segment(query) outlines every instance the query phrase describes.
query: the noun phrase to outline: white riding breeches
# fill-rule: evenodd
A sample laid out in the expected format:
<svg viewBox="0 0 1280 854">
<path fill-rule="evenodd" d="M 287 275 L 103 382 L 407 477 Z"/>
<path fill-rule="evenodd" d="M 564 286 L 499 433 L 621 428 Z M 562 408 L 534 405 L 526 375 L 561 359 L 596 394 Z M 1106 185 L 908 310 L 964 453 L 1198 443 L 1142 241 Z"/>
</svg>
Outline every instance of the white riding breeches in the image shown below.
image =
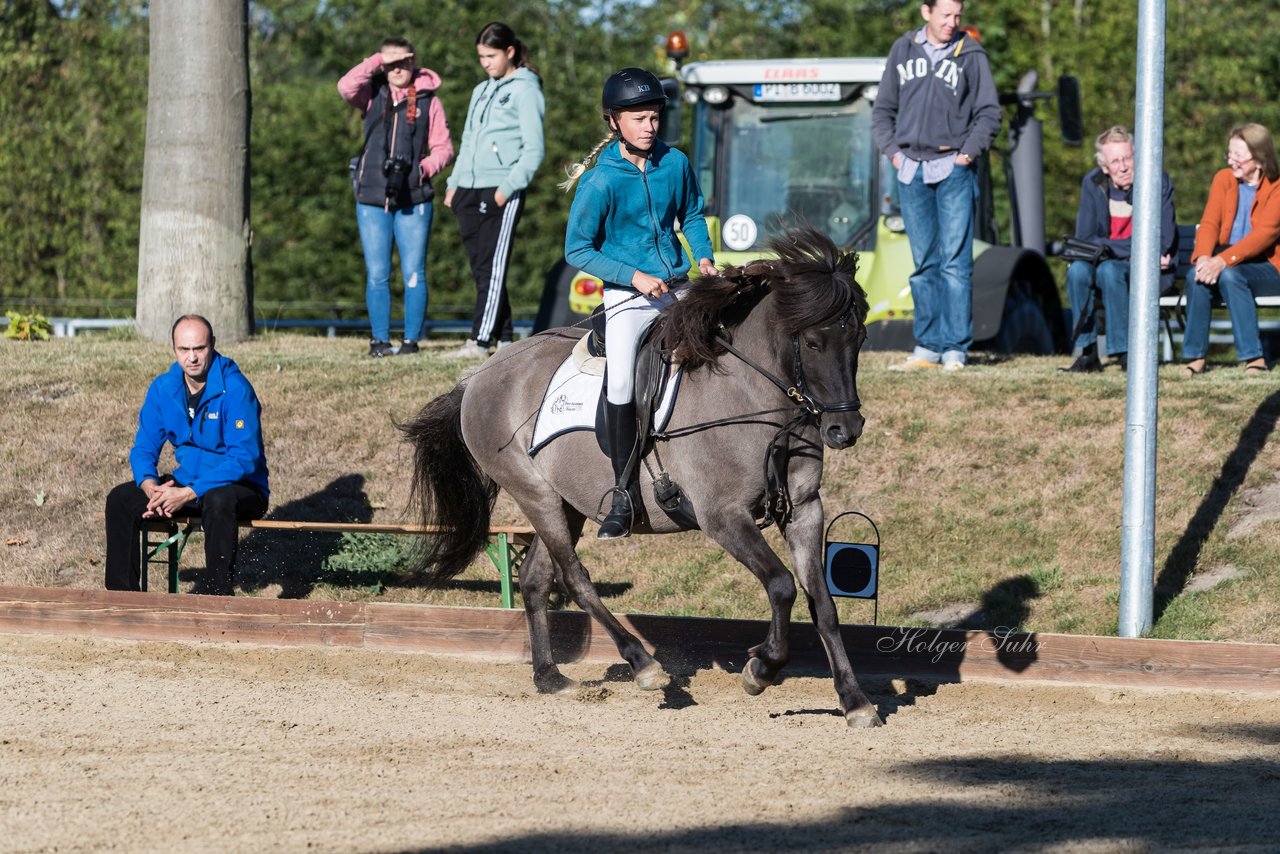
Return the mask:
<svg viewBox="0 0 1280 854">
<path fill-rule="evenodd" d="M 635 364 L 638 346 L 645 332 L 661 312 L 671 305 L 683 290 L 683 286 L 659 297 L 644 296 L 633 290 L 606 289 L 603 294 L 606 316 L 607 401 L 618 406 L 634 401 Z"/>
</svg>

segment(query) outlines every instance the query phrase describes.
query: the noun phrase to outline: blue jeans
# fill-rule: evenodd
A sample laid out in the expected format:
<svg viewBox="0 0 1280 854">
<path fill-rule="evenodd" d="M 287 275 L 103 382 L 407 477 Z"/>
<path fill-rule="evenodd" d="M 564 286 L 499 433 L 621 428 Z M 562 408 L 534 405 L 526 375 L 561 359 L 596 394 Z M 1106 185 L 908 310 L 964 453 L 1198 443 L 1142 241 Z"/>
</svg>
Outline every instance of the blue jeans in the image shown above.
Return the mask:
<svg viewBox="0 0 1280 854">
<path fill-rule="evenodd" d="M 1254 262 L 1225 268 L 1219 277 L 1217 287 L 1230 314 L 1237 358 L 1240 362 L 1253 360 L 1263 356 L 1254 297 L 1280 295 L 1280 272 L 1268 262 Z M 1183 360 L 1194 360 L 1207 356 L 1213 286 L 1197 282 L 1193 270 L 1187 274 L 1186 322 L 1182 350 Z"/>
<path fill-rule="evenodd" d="M 1081 329 L 1074 342 L 1074 347 L 1083 348 L 1096 343 L 1097 338 L 1094 284 L 1101 291 L 1103 307 L 1106 318 L 1106 351 L 1109 356 L 1127 352 L 1130 262 L 1126 259 L 1110 259 L 1099 262 L 1096 266 L 1086 261 L 1074 261 L 1069 265 L 1067 273 L 1067 290 L 1073 313 L 1073 323 Z M 1082 312 L 1085 319 L 1081 325 Z"/>
<path fill-rule="evenodd" d="M 916 270 L 909 280 L 914 305 L 915 356 L 933 362 L 966 361 L 972 338 L 973 209 L 976 190 L 976 176 L 969 167 L 957 165 L 949 176 L 937 184 L 925 185 L 921 166 L 910 185 L 898 185 L 900 203 Z"/>
<path fill-rule="evenodd" d="M 372 330 L 372 338 L 381 341 L 390 341 L 390 282 L 393 242 L 399 253 L 402 274 L 405 285 L 405 340 L 417 341 L 421 335 L 428 302 L 427 282 L 425 268 L 428 241 L 433 212 L 432 202 L 426 202 L 415 206 L 388 211 L 376 205 L 357 204 L 357 219 L 366 268 L 366 302 Z"/>
</svg>

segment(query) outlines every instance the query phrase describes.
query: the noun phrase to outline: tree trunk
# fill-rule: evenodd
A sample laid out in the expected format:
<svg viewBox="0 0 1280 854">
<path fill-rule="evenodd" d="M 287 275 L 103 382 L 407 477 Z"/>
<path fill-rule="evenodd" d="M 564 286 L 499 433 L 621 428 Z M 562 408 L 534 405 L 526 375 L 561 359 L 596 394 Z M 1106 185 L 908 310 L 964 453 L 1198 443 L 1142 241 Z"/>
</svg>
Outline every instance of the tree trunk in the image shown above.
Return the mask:
<svg viewBox="0 0 1280 854">
<path fill-rule="evenodd" d="M 247 0 L 152 0 L 149 13 L 150 34 L 147 118 L 140 229 L 136 318 L 139 334 L 154 341 L 167 341 L 174 318 L 189 312 L 208 317 L 220 342 L 240 340 L 252 333 L 252 274 L 250 258 L 248 130 L 250 101 L 247 55 Z"/>
</svg>

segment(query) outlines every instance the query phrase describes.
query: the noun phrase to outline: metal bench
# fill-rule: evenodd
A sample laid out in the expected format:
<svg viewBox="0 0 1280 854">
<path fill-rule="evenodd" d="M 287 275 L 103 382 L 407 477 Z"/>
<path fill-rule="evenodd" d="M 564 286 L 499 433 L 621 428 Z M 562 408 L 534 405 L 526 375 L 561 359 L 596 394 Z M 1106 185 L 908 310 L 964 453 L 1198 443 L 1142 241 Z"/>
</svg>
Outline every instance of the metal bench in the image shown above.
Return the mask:
<svg viewBox="0 0 1280 854">
<path fill-rule="evenodd" d="M 154 562 L 167 565 L 169 593 L 178 593 L 178 562 L 189 536 L 202 530 L 200 517 L 184 517 L 144 520 L 141 533 L 143 561 L 140 583 L 141 591 L 148 590 L 148 569 Z M 526 556 L 536 534 L 530 526 L 494 526 L 489 529 L 490 542 L 486 547 L 487 554 L 499 573 L 501 603 L 503 608 L 513 608 L 518 569 Z M 404 534 L 428 535 L 441 533 L 445 528 L 437 526 L 331 522 L 308 522 L 264 519 L 239 521 L 239 527 L 260 530 L 324 533 Z"/>
</svg>

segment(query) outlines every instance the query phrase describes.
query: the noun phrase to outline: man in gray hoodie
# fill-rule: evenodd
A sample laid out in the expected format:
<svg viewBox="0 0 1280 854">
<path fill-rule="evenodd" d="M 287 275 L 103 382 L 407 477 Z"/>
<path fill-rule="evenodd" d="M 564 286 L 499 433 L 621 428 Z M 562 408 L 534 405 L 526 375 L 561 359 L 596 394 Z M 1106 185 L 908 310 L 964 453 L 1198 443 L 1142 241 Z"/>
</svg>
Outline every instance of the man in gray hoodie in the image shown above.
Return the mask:
<svg viewBox="0 0 1280 854">
<path fill-rule="evenodd" d="M 892 45 L 873 110 L 872 123 L 875 142 L 897 170 L 900 204 L 916 268 L 909 281 L 913 297 L 915 349 L 905 362 L 892 366 L 891 370 L 963 369 L 972 340 L 973 211 L 978 182 L 971 164 L 989 148 L 1001 126 L 1001 111 L 985 51 L 974 38 L 960 29 L 963 0 L 924 0 L 920 10 L 926 25 L 902 36 Z"/>
</svg>

